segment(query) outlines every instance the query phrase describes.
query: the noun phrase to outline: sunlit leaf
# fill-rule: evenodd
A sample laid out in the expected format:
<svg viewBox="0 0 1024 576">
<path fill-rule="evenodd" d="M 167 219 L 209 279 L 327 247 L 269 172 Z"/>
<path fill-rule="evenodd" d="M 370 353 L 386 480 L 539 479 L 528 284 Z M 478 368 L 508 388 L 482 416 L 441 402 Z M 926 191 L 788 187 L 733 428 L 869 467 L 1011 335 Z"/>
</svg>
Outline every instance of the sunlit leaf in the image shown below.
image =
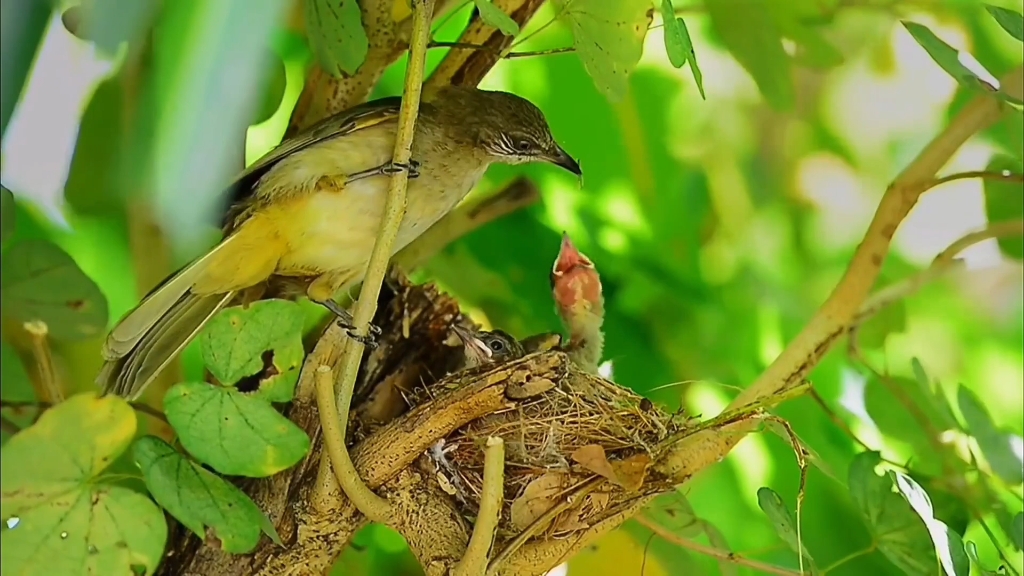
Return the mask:
<svg viewBox="0 0 1024 576">
<path fill-rule="evenodd" d="M 1005 182 L 990 178 L 984 180 L 985 209 L 988 222 L 995 223 L 1024 218 L 1024 195 L 1021 182 Z M 1024 174 L 1024 165 L 1018 160 L 1006 155 L 997 155 L 990 160 L 987 171 L 999 173 L 1008 172 L 1015 174 Z M 1024 259 L 1024 237 L 1018 236 L 1009 236 L 996 239 L 1000 249 L 1005 256 L 1019 260 Z"/>
<path fill-rule="evenodd" d="M 21 96 L 23 87 L 37 53 L 42 38 L 50 19 L 52 7 L 49 2 L 35 1 L 5 1 L 0 4 L 0 137 L 4 136 L 13 111 Z"/>
<path fill-rule="evenodd" d="M 310 444 L 308 436 L 293 423 L 279 413 L 267 401 L 238 392 L 233 389 L 210 385 L 202 382 L 176 384 L 167 393 L 164 400 L 164 409 L 168 420 L 176 432 L 183 447 L 196 458 L 224 474 L 252 477 L 267 477 L 296 464 L 308 451 Z"/>
<path fill-rule="evenodd" d="M 976 544 L 971 541 L 965 542 L 965 548 L 968 556 L 980 573 L 984 576 L 996 576 L 1000 574 L 999 572 L 987 569 L 984 565 L 979 557 Z"/>
<path fill-rule="evenodd" d="M 795 102 L 795 93 L 790 68 L 790 59 L 783 48 L 782 36 L 765 0 L 709 0 L 705 3 L 714 30 L 732 55 L 754 79 L 762 95 L 775 109 L 789 110 Z"/>
<path fill-rule="evenodd" d="M 890 473 L 899 491 L 925 524 L 934 544 L 936 553 L 947 576 L 969 576 L 970 570 L 970 562 L 964 548 L 963 542 L 959 534 L 953 531 L 943 522 L 935 518 L 931 500 L 925 490 L 915 481 L 907 475 L 895 471 Z"/>
<path fill-rule="evenodd" d="M 914 22 L 902 21 L 903 25 L 917 42 L 932 58 L 939 66 L 965 87 L 974 90 L 983 89 L 1001 98 L 1009 99 L 1005 92 L 999 91 L 986 80 L 976 74 L 961 62 L 958 50 L 943 41 L 925 26 Z"/>
<path fill-rule="evenodd" d="M 986 4 L 985 8 L 1003 29 L 1013 37 L 1019 41 L 1024 42 L 1024 15 L 1013 10 L 1001 7 Z"/>
<path fill-rule="evenodd" d="M 106 299 L 95 283 L 83 273 L 72 258 L 57 246 L 47 241 L 29 240 L 15 243 L 2 258 L 2 310 L 4 315 L 22 322 L 44 321 L 52 338 L 72 340 L 96 336 L 106 328 L 108 312 Z"/>
<path fill-rule="evenodd" d="M 259 541 L 262 526 L 270 525 L 266 517 L 249 497 L 235 486 L 186 458 L 165 442 L 153 436 L 146 436 L 136 440 L 133 446 L 133 455 L 142 473 L 146 486 L 157 502 L 184 525 L 201 538 L 213 537 L 223 550 L 235 554 L 251 552 Z M 271 538 L 280 544 L 280 539 L 271 525 Z"/>
<path fill-rule="evenodd" d="M 666 50 L 669 60 L 674 67 L 681 68 L 686 62 L 689 56 L 689 40 L 684 36 L 682 20 L 675 17 L 675 9 L 671 0 L 660 0 L 660 10 L 664 26 L 663 33 Z"/>
<path fill-rule="evenodd" d="M 817 569 L 814 561 L 809 552 L 798 536 L 796 523 L 792 514 L 779 494 L 767 487 L 761 487 L 757 493 L 759 506 L 769 519 L 778 536 L 795 552 L 803 556 L 809 564 L 808 568 L 812 574 L 817 573 Z"/>
<path fill-rule="evenodd" d="M 1018 550 L 1024 550 L 1024 512 L 1019 512 L 1014 515 L 1011 525 L 1011 540 Z"/>
<path fill-rule="evenodd" d="M 64 190 L 66 201 L 80 214 L 105 214 L 116 210 L 123 203 L 124 195 L 119 173 L 123 130 L 124 104 L 122 78 L 115 76 L 106 79 L 98 84 L 83 114 Z"/>
<path fill-rule="evenodd" d="M 0 243 L 6 243 L 9 238 L 14 234 L 16 222 L 16 207 L 14 198 L 12 192 L 5 187 L 0 186 Z"/>
<path fill-rule="evenodd" d="M 284 300 L 265 300 L 253 303 L 246 308 L 236 307 L 223 310 L 211 320 L 202 332 L 201 343 L 204 360 L 208 369 L 222 384 L 237 386 L 243 392 L 256 391 L 257 395 L 273 402 L 286 402 L 292 399 L 304 355 L 302 336 L 304 316 L 299 304 Z"/>
<path fill-rule="evenodd" d="M 15 435 L 0 451 L 2 482 L 2 573 L 9 574 L 130 574 L 136 569 L 152 575 L 160 560 L 167 535 L 167 525 L 163 514 L 153 502 L 138 492 L 98 481 L 97 476 L 129 446 L 136 429 L 136 418 L 130 406 L 119 397 L 78 394 L 44 413 L 37 423 Z"/>
<path fill-rule="evenodd" d="M 621 0 L 614 2 L 603 0 L 551 0 L 559 18 L 566 22 L 572 31 L 576 51 L 596 85 L 611 101 L 619 101 L 627 91 L 629 77 L 635 68 L 642 54 L 643 42 L 654 13 L 648 0 Z"/>
<path fill-rule="evenodd" d="M 474 0 L 474 3 L 479 13 L 480 17 L 485 23 L 498 29 L 504 34 L 508 36 L 515 36 L 519 34 L 520 30 L 519 25 L 508 15 L 499 8 L 494 5 L 491 0 Z"/>
<path fill-rule="evenodd" d="M 993 471 L 1010 485 L 1019 485 L 1024 482 L 1024 464 L 1013 447 L 1013 436 L 998 429 L 989 416 L 989 412 L 973 392 L 962 384 L 958 390 L 957 398 L 959 407 L 971 436 L 975 438 L 981 450 Z"/>
<path fill-rule="evenodd" d="M 914 448 L 914 467 L 930 473 L 937 472 L 940 467 L 940 457 L 936 450 L 931 433 L 940 431 L 937 422 L 938 416 L 928 409 L 929 401 L 919 389 L 916 382 L 907 378 L 889 377 L 885 382 L 874 377 L 867 381 L 864 391 L 864 400 L 866 411 L 880 431 L 888 437 L 907 443 Z M 926 417 L 926 424 L 921 424 L 915 414 L 910 414 L 901 397 L 907 402 L 913 402 L 918 408 L 917 413 Z M 894 393 L 890 388 L 896 389 L 898 393 Z"/>
<path fill-rule="evenodd" d="M 356 0 L 308 0 L 306 4 L 306 23 L 310 45 L 324 70 L 335 76 L 352 75 L 365 61 L 370 43 L 363 26 L 360 8 Z"/>
<path fill-rule="evenodd" d="M 892 490 L 893 484 L 889 476 L 879 476 L 873 470 L 881 462 L 879 452 L 863 452 L 856 456 L 850 466 L 848 482 L 851 496 L 857 508 L 864 518 L 881 552 L 894 564 L 910 576 L 934 576 L 938 562 L 932 542 L 925 524 L 904 499 Z"/>
<path fill-rule="evenodd" d="M 906 328 L 906 303 L 902 300 L 898 300 L 890 305 L 884 307 L 876 314 L 865 322 L 858 330 L 858 342 L 864 349 L 876 349 L 884 347 L 886 341 L 889 335 L 903 332 Z"/>
<path fill-rule="evenodd" d="M 930 381 L 923 367 L 917 358 L 912 358 L 912 369 L 916 383 L 921 395 L 922 407 L 931 418 L 940 431 L 960 429 L 960 425 L 953 413 L 951 405 L 943 390 L 937 382 L 933 385 Z"/>
</svg>

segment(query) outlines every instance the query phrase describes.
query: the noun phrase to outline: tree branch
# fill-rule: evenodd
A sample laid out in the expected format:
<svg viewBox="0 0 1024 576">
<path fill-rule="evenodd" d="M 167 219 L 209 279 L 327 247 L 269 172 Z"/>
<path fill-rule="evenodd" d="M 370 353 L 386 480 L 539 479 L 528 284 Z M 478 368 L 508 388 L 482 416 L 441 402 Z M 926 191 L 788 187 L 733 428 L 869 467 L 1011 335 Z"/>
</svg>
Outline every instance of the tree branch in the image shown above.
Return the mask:
<svg viewBox="0 0 1024 576">
<path fill-rule="evenodd" d="M 36 397 L 41 401 L 52 405 L 64 401 L 64 394 L 59 382 L 54 365 L 52 353 L 48 340 L 48 327 L 45 322 L 39 321 L 25 322 L 23 326 L 30 337 L 32 346 L 31 350 L 36 363 L 38 379 L 31 379 L 35 389 Z"/>
<path fill-rule="evenodd" d="M 392 252 L 392 247 L 405 214 L 408 172 L 404 170 L 392 174 L 379 231 L 370 256 L 359 297 L 353 313 L 355 330 L 366 334 L 376 310 L 378 297 Z M 364 347 L 361 342 L 351 339 L 346 342 L 340 363 L 341 369 L 338 385 L 338 399 L 339 437 L 332 440 L 342 447 L 333 466 L 342 468 L 336 473 L 339 480 L 348 480 L 341 487 L 363 514 L 373 521 L 386 522 L 389 512 L 389 506 L 386 501 L 373 493 L 359 478 L 345 447 L 345 435 L 351 401 Z M 414 5 L 414 29 L 410 52 L 410 62 L 407 70 L 396 135 L 393 163 L 407 165 L 411 157 L 411 149 L 422 89 L 426 49 L 434 0 L 418 0 Z"/>
<path fill-rule="evenodd" d="M 935 175 L 964 143 L 978 132 L 994 124 L 1008 108 L 992 94 L 981 94 L 971 101 L 889 186 L 879 204 L 874 217 L 845 274 L 824 304 L 801 332 L 757 380 L 737 396 L 727 409 L 748 405 L 753 401 L 768 398 L 802 380 L 845 333 L 875 282 L 896 230 L 920 197 L 935 182 Z M 681 482 L 708 466 L 721 460 L 752 427 L 751 423 L 738 423 L 727 433 L 703 433 L 690 438 L 674 449 L 674 453 L 658 465 L 659 470 Z M 1024 95 L 1024 67 L 1018 67 L 1001 80 L 1003 90 L 1019 99 Z"/>
<path fill-rule="evenodd" d="M 668 542 L 680 547 L 714 558 L 722 562 L 727 562 L 747 567 L 760 572 L 785 576 L 799 576 L 801 572 L 749 559 L 729 551 L 701 544 L 697 542 L 679 537 L 664 528 L 655 522 L 641 515 L 637 515 L 634 519 L 640 524 L 649 529 L 655 534 Z"/>
<path fill-rule="evenodd" d="M 464 557 L 451 571 L 452 576 L 484 576 L 487 566 L 489 553 L 504 501 L 504 441 L 499 437 L 492 436 L 487 439 L 485 454 L 483 484 L 478 515 Z"/>
</svg>

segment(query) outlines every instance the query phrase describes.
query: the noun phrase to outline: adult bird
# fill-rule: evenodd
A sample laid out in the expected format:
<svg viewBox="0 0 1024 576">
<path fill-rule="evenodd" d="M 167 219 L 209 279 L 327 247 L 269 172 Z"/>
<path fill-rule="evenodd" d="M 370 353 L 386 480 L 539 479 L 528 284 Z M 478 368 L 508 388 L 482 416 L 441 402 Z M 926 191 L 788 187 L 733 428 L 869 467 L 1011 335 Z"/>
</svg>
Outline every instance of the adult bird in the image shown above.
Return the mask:
<svg viewBox="0 0 1024 576">
<path fill-rule="evenodd" d="M 513 94 L 462 87 L 446 87 L 424 97 L 418 112 L 409 167 L 392 164 L 401 97 L 384 98 L 359 105 L 321 121 L 282 143 L 243 171 L 230 185 L 229 207 L 223 222 L 224 240 L 162 283 L 116 324 L 103 344 L 104 365 L 96 379 L 103 391 L 134 400 L 199 332 L 207 321 L 241 292 L 267 285 L 268 280 L 300 281 L 309 299 L 327 307 L 350 328 L 351 316 L 334 301 L 335 295 L 359 282 L 365 272 L 383 213 L 390 175 L 396 170 L 410 170 L 406 212 L 392 250 L 397 253 L 452 209 L 469 193 L 491 164 L 545 161 L 581 176 L 579 164 L 557 144 L 541 111 L 529 101 Z"/>
</svg>

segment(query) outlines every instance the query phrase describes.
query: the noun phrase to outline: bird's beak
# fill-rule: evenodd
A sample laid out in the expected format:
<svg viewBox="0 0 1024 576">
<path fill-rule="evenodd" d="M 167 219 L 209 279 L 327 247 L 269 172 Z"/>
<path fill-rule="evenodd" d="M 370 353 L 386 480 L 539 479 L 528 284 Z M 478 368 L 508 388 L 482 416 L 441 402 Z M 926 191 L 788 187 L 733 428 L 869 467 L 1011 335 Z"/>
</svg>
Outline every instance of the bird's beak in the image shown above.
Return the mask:
<svg viewBox="0 0 1024 576">
<path fill-rule="evenodd" d="M 582 176 L 581 168 L 577 161 L 570 156 L 565 150 L 558 146 L 555 152 L 548 157 L 548 161 L 567 170 L 577 176 Z"/>
<path fill-rule="evenodd" d="M 492 355 L 490 348 L 481 340 L 475 336 L 472 332 L 457 324 L 452 327 L 455 333 L 463 343 L 466 354 L 474 358 L 478 363 L 489 360 Z"/>
</svg>

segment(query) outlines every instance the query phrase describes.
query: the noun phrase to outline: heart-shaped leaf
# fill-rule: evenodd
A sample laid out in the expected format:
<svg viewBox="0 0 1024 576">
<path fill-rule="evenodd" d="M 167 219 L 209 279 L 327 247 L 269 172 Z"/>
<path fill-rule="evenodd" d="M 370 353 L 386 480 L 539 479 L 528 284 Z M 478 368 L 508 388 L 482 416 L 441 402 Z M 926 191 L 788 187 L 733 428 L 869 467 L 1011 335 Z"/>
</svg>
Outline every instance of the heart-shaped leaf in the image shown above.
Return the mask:
<svg viewBox="0 0 1024 576">
<path fill-rule="evenodd" d="M 0 451 L 2 480 L 2 573 L 7 574 L 153 574 L 160 561 L 167 535 L 167 526 L 163 514 L 151 500 L 130 489 L 97 481 L 97 476 L 129 446 L 136 429 L 136 418 L 130 406 L 115 395 L 98 398 L 92 392 L 77 395 L 43 413 L 38 422 L 15 435 Z"/>
<path fill-rule="evenodd" d="M 265 400 L 241 393 L 234 389 L 215 386 L 202 382 L 176 384 L 167 393 L 164 400 L 164 409 L 168 420 L 177 433 L 182 446 L 196 458 L 224 474 L 252 477 L 268 477 L 295 464 L 309 451 L 310 439 L 300 428 L 279 413 Z"/>
<path fill-rule="evenodd" d="M 54 244 L 41 240 L 28 240 L 14 244 L 2 259 L 2 310 L 4 315 L 22 322 L 41 321 L 46 324 L 50 335 L 57 339 L 73 340 L 93 337 L 101 333 L 106 327 L 108 316 L 107 302 L 95 282 L 85 275 L 70 256 Z"/>
<path fill-rule="evenodd" d="M 235 486 L 185 457 L 164 441 L 153 436 L 145 436 L 136 440 L 133 446 L 133 454 L 147 488 L 159 504 L 202 539 L 215 538 L 222 549 L 229 553 L 242 554 L 252 551 L 258 543 L 262 529 L 279 545 L 281 540 L 270 521 L 249 497 Z"/>
</svg>

